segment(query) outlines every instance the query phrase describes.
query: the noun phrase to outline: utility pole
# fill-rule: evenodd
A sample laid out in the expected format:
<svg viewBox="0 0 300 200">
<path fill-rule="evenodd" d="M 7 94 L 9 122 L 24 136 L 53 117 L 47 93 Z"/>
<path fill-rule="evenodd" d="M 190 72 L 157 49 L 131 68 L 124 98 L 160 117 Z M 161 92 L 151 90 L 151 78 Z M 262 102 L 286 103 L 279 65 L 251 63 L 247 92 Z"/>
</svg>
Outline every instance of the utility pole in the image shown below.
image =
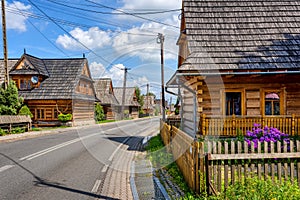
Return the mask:
<svg viewBox="0 0 300 200">
<path fill-rule="evenodd" d="M 4 60 L 5 74 L 5 90 L 8 86 L 9 82 L 8 63 L 7 48 L 6 31 L 6 25 L 5 8 L 5 0 L 1 0 L 2 10 L 2 21 L 3 43 Z"/>
<path fill-rule="evenodd" d="M 147 114 L 149 114 L 149 83 L 147 83 L 147 94 L 146 99 L 147 97 L 147 101 L 146 104 L 147 102 L 146 106 L 147 104 L 146 111 L 147 109 Z"/>
<path fill-rule="evenodd" d="M 164 59 L 163 55 L 164 57 L 164 51 L 163 53 L 164 47 L 164 35 L 160 33 L 158 33 L 157 43 L 161 44 L 161 84 L 162 100 L 162 120 L 165 121 L 165 101 L 164 84 Z"/>
<path fill-rule="evenodd" d="M 124 110 L 125 102 L 126 88 L 127 74 L 128 68 L 124 68 L 124 73 L 123 88 L 122 100 L 121 111 L 121 118 L 123 121 L 124 117 Z"/>
</svg>

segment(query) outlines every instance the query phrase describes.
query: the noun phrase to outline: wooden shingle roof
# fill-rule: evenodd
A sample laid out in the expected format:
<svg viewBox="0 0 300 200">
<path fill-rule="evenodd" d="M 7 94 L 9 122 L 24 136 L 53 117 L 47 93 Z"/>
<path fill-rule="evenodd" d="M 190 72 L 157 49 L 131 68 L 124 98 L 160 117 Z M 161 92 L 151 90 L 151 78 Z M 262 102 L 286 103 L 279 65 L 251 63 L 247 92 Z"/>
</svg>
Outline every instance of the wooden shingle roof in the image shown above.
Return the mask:
<svg viewBox="0 0 300 200">
<path fill-rule="evenodd" d="M 276 69 L 274 68 L 300 70 L 300 0 L 183 0 L 183 16 L 186 26 L 184 31 L 186 34 L 188 45 L 189 55 L 185 62 L 180 66 L 179 70 L 206 70 L 215 69 L 219 70 L 244 69 Z"/>
<path fill-rule="evenodd" d="M 4 61 L 2 58 L 0 61 L 0 84 L 2 84 L 5 80 L 5 70 Z M 19 59 L 8 59 L 8 71 L 10 71 L 15 65 L 17 63 Z"/>
<path fill-rule="evenodd" d="M 101 101 L 101 104 L 114 105 L 118 105 L 119 103 L 115 96 L 114 95 L 113 87 L 112 84 L 112 80 L 109 78 L 100 78 L 102 79 L 98 79 L 94 80 L 94 85 L 96 93 L 96 97 Z"/>
<path fill-rule="evenodd" d="M 135 88 L 133 87 L 126 87 L 125 94 L 125 106 L 140 106 L 138 102 L 134 100 L 135 90 Z M 115 87 L 114 90 L 115 97 L 116 97 L 119 103 L 120 106 L 122 104 L 123 88 L 124 87 Z"/>
</svg>

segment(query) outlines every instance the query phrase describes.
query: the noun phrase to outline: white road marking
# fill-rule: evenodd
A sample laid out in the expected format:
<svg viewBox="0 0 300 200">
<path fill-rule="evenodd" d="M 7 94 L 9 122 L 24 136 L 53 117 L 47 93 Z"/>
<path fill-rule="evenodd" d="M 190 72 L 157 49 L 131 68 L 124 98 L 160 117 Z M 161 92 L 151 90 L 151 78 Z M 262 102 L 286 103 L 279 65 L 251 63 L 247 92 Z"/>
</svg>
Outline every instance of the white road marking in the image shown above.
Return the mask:
<svg viewBox="0 0 300 200">
<path fill-rule="evenodd" d="M 107 171 L 108 167 L 107 163 L 102 169 L 101 172 L 103 173 Z"/>
<path fill-rule="evenodd" d="M 91 191 L 92 193 L 96 193 L 98 190 L 100 186 L 101 182 L 101 180 L 96 180 L 96 181 Z"/>
<path fill-rule="evenodd" d="M 6 165 L 0 168 L 0 173 L 11 168 L 15 166 L 16 165 Z"/>
<path fill-rule="evenodd" d="M 92 134 L 84 137 L 74 139 L 60 144 L 54 146 L 37 152 L 26 156 L 19 159 L 19 160 L 23 161 L 21 160 L 31 160 L 35 158 L 39 157 L 45 154 L 49 153 L 53 151 L 64 147 L 77 142 L 90 137 L 97 135 L 99 135 L 99 133 L 94 133 L 96 134 Z"/>
</svg>

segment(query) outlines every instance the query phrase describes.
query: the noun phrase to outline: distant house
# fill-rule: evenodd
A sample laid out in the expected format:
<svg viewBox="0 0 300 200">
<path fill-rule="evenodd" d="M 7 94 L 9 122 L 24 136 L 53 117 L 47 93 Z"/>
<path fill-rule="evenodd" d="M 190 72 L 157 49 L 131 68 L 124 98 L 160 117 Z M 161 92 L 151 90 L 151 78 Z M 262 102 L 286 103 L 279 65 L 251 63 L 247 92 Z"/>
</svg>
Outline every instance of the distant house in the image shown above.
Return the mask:
<svg viewBox="0 0 300 200">
<path fill-rule="evenodd" d="M 155 96 L 151 95 L 147 96 L 143 96 L 143 100 L 144 104 L 142 107 L 142 109 L 145 115 L 146 114 L 152 116 L 154 116 L 156 111 Z"/>
<path fill-rule="evenodd" d="M 140 105 L 137 100 L 136 92 L 134 87 L 127 87 L 125 90 L 125 97 L 124 112 L 126 116 L 130 118 L 134 118 L 134 119 L 139 117 L 139 113 L 138 112 Z M 122 112 L 121 111 L 122 102 L 123 92 L 123 87 L 115 87 L 114 89 L 114 93 L 119 103 L 118 113 Z"/>
<path fill-rule="evenodd" d="M 290 134 L 300 132 L 294 125 L 300 122 L 294 116 L 300 114 L 300 6 L 299 0 L 279 1 L 270 0 L 248 1 L 183 0 L 180 37 L 178 41 L 179 49 L 178 70 L 167 83 L 167 88 L 179 87 L 181 100 L 181 126 L 184 131 L 193 136 L 197 133 L 201 135 L 234 135 L 238 131 L 245 133 L 254 121 L 277 127 Z"/>
<path fill-rule="evenodd" d="M 111 119 L 116 119 L 117 115 L 116 110 L 119 106 L 119 103 L 114 94 L 114 90 L 112 82 L 113 81 L 109 78 L 100 78 L 102 79 L 98 79 L 94 80 L 94 85 L 96 93 L 96 97 L 102 102 L 100 103 L 103 107 L 106 118 L 106 119 L 110 120 Z"/>
<path fill-rule="evenodd" d="M 59 125 L 58 116 L 59 113 L 71 113 L 73 116 L 72 122 L 74 126 L 94 123 L 94 111 L 95 93 L 93 83 L 89 69 L 87 59 L 83 58 L 57 59 L 42 59 L 24 53 L 20 59 L 16 59 L 10 60 L 10 71 L 9 73 L 11 80 L 15 81 L 19 91 L 19 95 L 23 97 L 25 102 L 28 106 L 33 114 L 33 123 L 38 126 Z"/>
</svg>

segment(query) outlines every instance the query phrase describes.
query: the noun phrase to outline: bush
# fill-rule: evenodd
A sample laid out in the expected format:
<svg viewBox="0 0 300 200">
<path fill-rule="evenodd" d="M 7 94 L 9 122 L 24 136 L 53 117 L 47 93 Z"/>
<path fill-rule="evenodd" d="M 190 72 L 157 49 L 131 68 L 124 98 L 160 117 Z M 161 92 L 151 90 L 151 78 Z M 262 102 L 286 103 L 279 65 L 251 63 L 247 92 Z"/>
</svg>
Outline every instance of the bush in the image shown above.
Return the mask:
<svg viewBox="0 0 300 200">
<path fill-rule="evenodd" d="M 27 105 L 25 105 L 20 108 L 22 109 L 20 109 L 18 114 L 21 115 L 29 115 L 31 119 L 32 117 L 33 119 L 33 115 Z"/>
<path fill-rule="evenodd" d="M 98 102 L 95 106 L 95 120 L 98 122 L 103 121 L 105 118 L 105 116 L 103 108 Z"/>
<path fill-rule="evenodd" d="M 4 130 L 0 128 L 0 136 L 3 136 L 7 134 Z"/>
<path fill-rule="evenodd" d="M 24 133 L 25 131 L 25 129 L 20 127 L 15 127 L 17 128 L 13 128 L 11 132 L 11 134 L 15 134 Z"/>
<path fill-rule="evenodd" d="M 62 113 L 58 115 L 58 120 L 64 123 L 68 121 L 72 120 L 72 114 L 68 113 L 70 114 L 62 114 Z"/>
</svg>

